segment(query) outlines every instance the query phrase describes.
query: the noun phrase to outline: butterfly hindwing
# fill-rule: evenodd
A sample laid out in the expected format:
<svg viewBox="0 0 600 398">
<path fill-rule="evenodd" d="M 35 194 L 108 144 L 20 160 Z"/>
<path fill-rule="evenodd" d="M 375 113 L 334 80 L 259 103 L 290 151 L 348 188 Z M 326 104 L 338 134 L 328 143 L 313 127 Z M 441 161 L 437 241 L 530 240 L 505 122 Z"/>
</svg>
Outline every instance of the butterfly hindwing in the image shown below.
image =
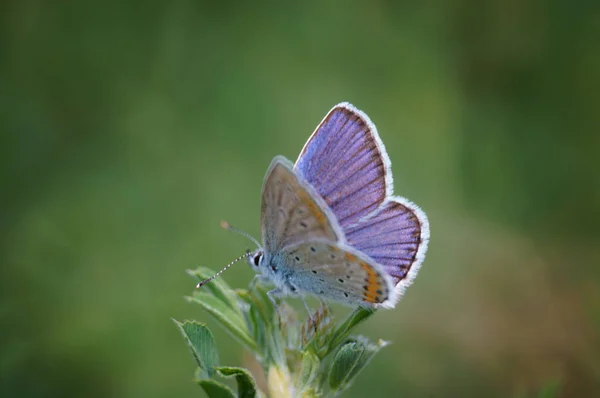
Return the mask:
<svg viewBox="0 0 600 398">
<path fill-rule="evenodd" d="M 343 235 L 334 217 L 324 202 L 311 188 L 300 181 L 294 172 L 291 163 L 285 158 L 279 156 L 274 158 L 267 172 L 263 186 L 261 207 L 262 233 L 266 251 L 273 253 L 284 247 L 308 240 L 320 239 L 335 242 L 341 239 Z"/>
<path fill-rule="evenodd" d="M 403 198 L 395 197 L 384 204 L 381 208 L 358 223 L 348 227 L 345 231 L 348 244 L 362 252 L 380 264 L 393 279 L 398 295 L 402 295 L 405 289 L 413 280 L 424 258 L 429 238 L 429 224 L 426 215 L 414 204 Z"/>
<path fill-rule="evenodd" d="M 352 224 L 378 208 L 390 194 L 393 185 L 389 159 L 375 127 L 366 114 L 347 103 L 342 103 L 335 106 L 326 116 L 304 146 L 295 164 L 295 170 L 312 185 L 330 207 L 342 228 Z"/>
<path fill-rule="evenodd" d="M 377 264 L 357 251 L 343 245 L 330 242 L 315 241 L 298 244 L 284 249 L 281 254 L 287 258 L 288 269 L 284 270 L 289 274 L 288 279 L 291 284 L 302 291 L 348 304 L 370 307 L 387 307 L 395 305 L 396 297 L 393 282 L 387 273 Z"/>
</svg>

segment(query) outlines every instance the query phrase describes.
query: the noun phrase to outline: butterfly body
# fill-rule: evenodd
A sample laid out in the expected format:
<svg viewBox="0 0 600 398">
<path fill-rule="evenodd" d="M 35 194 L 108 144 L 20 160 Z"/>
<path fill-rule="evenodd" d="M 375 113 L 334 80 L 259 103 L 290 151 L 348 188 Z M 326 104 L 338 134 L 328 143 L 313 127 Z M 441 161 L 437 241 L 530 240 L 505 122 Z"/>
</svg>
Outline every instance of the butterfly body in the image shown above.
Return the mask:
<svg viewBox="0 0 600 398">
<path fill-rule="evenodd" d="M 303 149 L 295 165 L 282 156 L 275 157 L 267 171 L 263 184 L 261 205 L 262 247 L 248 257 L 248 262 L 261 274 L 261 279 L 275 285 L 269 296 L 302 296 L 309 294 L 355 306 L 392 308 L 410 283 L 423 260 L 429 237 L 429 228 L 426 216 L 417 206 L 403 198 L 394 196 L 390 161 L 374 126 L 366 115 L 349 104 L 343 103 L 335 106 L 317 128 Z"/>
</svg>

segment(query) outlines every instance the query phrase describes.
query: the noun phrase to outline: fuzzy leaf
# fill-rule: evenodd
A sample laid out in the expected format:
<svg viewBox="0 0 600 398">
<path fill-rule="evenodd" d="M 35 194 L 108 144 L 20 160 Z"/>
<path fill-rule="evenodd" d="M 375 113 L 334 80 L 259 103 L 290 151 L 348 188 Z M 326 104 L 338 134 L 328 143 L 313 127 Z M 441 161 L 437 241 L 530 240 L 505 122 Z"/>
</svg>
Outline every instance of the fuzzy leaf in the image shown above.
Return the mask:
<svg viewBox="0 0 600 398">
<path fill-rule="evenodd" d="M 189 346 L 194 357 L 199 367 L 211 377 L 215 374 L 214 367 L 218 365 L 218 354 L 215 342 L 211 332 L 204 324 L 192 321 L 186 321 L 182 323 L 175 320 L 173 320 L 176 325 L 184 337 Z"/>
<path fill-rule="evenodd" d="M 266 340 L 268 337 L 265 332 L 265 323 L 263 317 L 255 304 L 256 299 L 253 294 L 246 290 L 242 290 L 237 292 L 237 293 L 240 298 L 247 306 L 247 310 L 245 311 L 247 328 L 253 339 L 257 345 L 260 352 L 265 352 Z"/>
<path fill-rule="evenodd" d="M 334 358 L 333 363 L 330 369 L 329 380 L 330 387 L 334 390 L 340 389 L 345 380 L 346 375 L 354 365 L 358 357 L 362 354 L 362 350 L 357 350 L 354 343 L 349 343 L 344 345 L 339 349 Z"/>
<path fill-rule="evenodd" d="M 248 315 L 249 317 L 249 322 L 252 326 L 252 334 L 260 350 L 266 358 L 272 362 L 280 364 L 284 363 L 285 359 L 283 351 L 283 345 L 281 331 L 280 319 L 272 303 L 263 288 L 257 286 L 250 291 L 238 291 L 238 294 L 243 301 L 249 305 Z"/>
<path fill-rule="evenodd" d="M 225 377 L 235 377 L 237 383 L 238 389 L 238 398 L 253 398 L 257 397 L 257 391 L 254 379 L 251 375 L 246 369 L 235 367 L 219 367 L 217 369 L 218 373 Z"/>
<path fill-rule="evenodd" d="M 209 379 L 202 379 L 197 382 L 203 389 L 209 398 L 236 398 L 234 393 L 226 386 L 213 380 Z"/>
<path fill-rule="evenodd" d="M 250 290 L 237 291 L 239 297 L 244 301 L 252 306 L 254 306 L 262 318 L 263 322 L 271 323 L 274 318 L 276 310 L 268 296 L 266 291 L 260 286 L 255 286 Z"/>
<path fill-rule="evenodd" d="M 299 391 L 303 391 L 313 386 L 315 380 L 318 374 L 319 368 L 320 363 L 318 357 L 313 353 L 309 351 L 302 352 L 302 356 L 300 368 L 298 375 L 297 386 Z"/>
<path fill-rule="evenodd" d="M 240 314 L 233 310 L 220 300 L 208 292 L 195 292 L 194 296 L 190 297 L 186 297 L 187 301 L 192 303 L 196 303 L 200 305 L 206 310 L 235 338 L 248 347 L 251 351 L 256 351 L 257 349 L 256 345 L 247 330 L 244 320 Z"/>
<path fill-rule="evenodd" d="M 359 359 L 356 364 L 347 377 L 348 382 L 352 381 L 368 364 L 371 360 L 381 349 L 389 344 L 389 342 L 380 339 L 377 343 L 371 343 L 367 338 L 363 337 L 359 337 L 357 340 L 357 345 L 362 345 L 363 353 Z"/>
<path fill-rule="evenodd" d="M 355 340 L 350 340 L 343 344 L 334 356 L 329 375 L 329 383 L 332 390 L 337 391 L 341 391 L 347 388 L 358 374 L 368 363 L 379 350 L 388 343 L 380 340 L 377 344 L 372 344 L 365 338 L 359 338 Z"/>
</svg>

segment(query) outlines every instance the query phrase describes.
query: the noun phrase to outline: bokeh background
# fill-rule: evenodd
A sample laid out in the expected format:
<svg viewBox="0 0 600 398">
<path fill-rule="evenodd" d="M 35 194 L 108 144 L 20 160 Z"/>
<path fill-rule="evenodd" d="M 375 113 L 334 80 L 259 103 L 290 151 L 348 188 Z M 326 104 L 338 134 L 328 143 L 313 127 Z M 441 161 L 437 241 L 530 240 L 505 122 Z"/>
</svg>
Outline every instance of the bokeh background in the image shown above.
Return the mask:
<svg viewBox="0 0 600 398">
<path fill-rule="evenodd" d="M 273 155 L 282 154 L 294 160 L 314 127 L 334 104 L 348 100 L 369 114 L 378 127 L 392 160 L 397 192 L 420 204 L 430 216 L 432 235 L 428 257 L 414 286 L 394 311 L 381 311 L 361 329 L 364 334 L 393 341 L 357 380 L 347 397 L 529 397 L 557 386 L 560 397 L 600 397 L 600 85 L 599 8 L 595 2 L 477 0 L 431 1 L 410 4 L 381 1 L 272 3 L 161 1 L 56 2 L 16 0 L 0 4 L 0 173 L 2 180 L 0 215 L 1 272 L 0 391 L 1 397 L 166 397 L 203 396 L 192 380 L 194 362 L 170 318 L 204 320 L 213 326 L 225 365 L 244 365 L 244 353 L 199 309 L 181 299 L 192 291 L 194 282 L 183 271 L 201 264 L 217 269 L 244 251 L 249 242 L 218 227 L 222 218 L 259 236 L 259 197 L 263 175 Z M 239 263 L 223 276 L 232 286 L 245 287 L 253 272 Z"/>
</svg>

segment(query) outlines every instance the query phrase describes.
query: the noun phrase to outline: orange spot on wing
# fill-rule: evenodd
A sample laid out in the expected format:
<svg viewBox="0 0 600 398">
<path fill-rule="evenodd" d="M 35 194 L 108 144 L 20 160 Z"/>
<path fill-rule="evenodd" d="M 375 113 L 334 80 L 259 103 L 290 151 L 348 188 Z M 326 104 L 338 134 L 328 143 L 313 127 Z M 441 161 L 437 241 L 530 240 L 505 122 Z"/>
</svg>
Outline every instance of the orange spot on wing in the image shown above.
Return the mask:
<svg viewBox="0 0 600 398">
<path fill-rule="evenodd" d="M 349 253 L 345 253 L 345 259 L 350 262 L 354 262 L 357 261 L 357 257 Z"/>
<path fill-rule="evenodd" d="M 325 221 L 325 217 L 322 212 L 318 212 L 314 214 L 319 224 L 323 224 Z"/>
<path fill-rule="evenodd" d="M 365 290 L 363 296 L 363 300 L 368 303 L 377 303 L 381 301 L 380 295 L 377 290 L 382 290 L 379 282 L 378 281 L 378 274 L 373 267 L 364 262 L 360 262 L 361 267 L 367 274 L 365 285 Z"/>
<path fill-rule="evenodd" d="M 310 212 L 314 215 L 320 225 L 327 221 L 323 212 L 312 199 L 305 195 L 302 199 L 306 204 Z"/>
</svg>

